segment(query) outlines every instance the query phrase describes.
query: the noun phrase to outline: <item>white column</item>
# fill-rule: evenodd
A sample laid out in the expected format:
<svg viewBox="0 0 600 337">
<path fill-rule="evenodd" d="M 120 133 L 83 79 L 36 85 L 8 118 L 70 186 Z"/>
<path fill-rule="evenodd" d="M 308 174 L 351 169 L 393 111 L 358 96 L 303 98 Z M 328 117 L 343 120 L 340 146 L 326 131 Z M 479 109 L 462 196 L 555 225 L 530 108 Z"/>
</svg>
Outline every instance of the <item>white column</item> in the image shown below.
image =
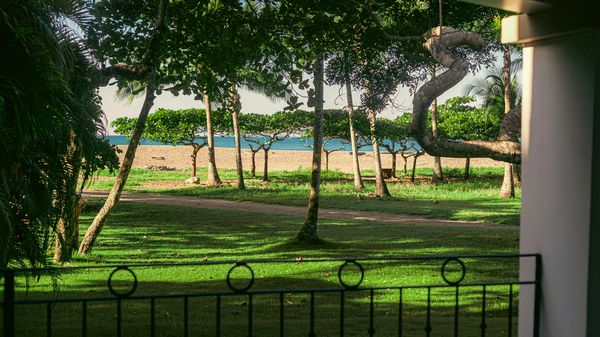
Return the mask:
<svg viewBox="0 0 600 337">
<path fill-rule="evenodd" d="M 600 336 L 598 329 L 600 297 L 592 282 L 598 279 L 599 250 L 600 242 L 598 218 L 600 211 L 598 181 L 600 174 L 598 145 L 594 147 L 594 124 L 596 137 L 600 139 L 599 118 L 599 87 L 600 41 L 598 33 L 587 31 L 535 42 L 524 48 L 522 144 L 523 149 L 522 174 L 521 253 L 540 253 L 542 257 L 542 288 L 540 337 L 582 337 Z M 532 337 L 533 325 L 533 289 L 522 289 L 519 313 L 519 337 Z M 521 263 L 521 279 L 533 279 L 531 264 Z"/>
</svg>

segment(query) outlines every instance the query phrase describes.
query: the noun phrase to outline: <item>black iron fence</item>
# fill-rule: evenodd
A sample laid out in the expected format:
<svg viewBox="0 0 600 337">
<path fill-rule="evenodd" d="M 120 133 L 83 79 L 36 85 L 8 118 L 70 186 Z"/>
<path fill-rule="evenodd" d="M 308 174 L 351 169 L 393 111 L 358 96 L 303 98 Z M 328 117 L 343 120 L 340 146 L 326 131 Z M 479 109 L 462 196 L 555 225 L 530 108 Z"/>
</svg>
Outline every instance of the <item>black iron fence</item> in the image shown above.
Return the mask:
<svg viewBox="0 0 600 337">
<path fill-rule="evenodd" d="M 541 257 L 536 254 L 518 255 L 493 255 L 318 259 L 219 261 L 173 264 L 145 264 L 37 269 L 10 269 L 1 271 L 3 280 L 3 336 L 179 336 L 347 336 L 484 336 L 515 336 L 516 332 L 518 303 L 521 290 L 529 288 L 534 300 L 534 336 L 538 336 Z M 519 267 L 531 267 L 532 280 L 519 280 Z M 42 290 L 36 289 L 36 285 L 46 279 L 51 279 Z M 190 282 L 181 282 L 181 275 L 189 276 Z"/>
</svg>

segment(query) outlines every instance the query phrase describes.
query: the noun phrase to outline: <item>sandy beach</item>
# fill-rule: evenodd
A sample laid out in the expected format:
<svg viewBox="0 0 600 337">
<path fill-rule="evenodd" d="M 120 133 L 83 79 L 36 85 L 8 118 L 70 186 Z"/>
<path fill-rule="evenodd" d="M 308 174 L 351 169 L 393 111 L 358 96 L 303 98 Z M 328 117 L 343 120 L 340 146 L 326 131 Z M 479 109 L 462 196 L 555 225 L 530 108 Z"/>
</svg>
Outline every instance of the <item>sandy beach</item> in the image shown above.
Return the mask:
<svg viewBox="0 0 600 337">
<path fill-rule="evenodd" d="M 134 163 L 134 167 L 164 166 L 177 169 L 191 169 L 191 147 L 185 146 L 159 146 L 139 145 Z M 269 170 L 294 170 L 302 168 L 311 168 L 312 151 L 300 151 L 270 150 L 269 155 Z M 350 152 L 335 152 L 329 155 L 329 169 L 352 173 L 352 164 Z M 216 148 L 217 168 L 235 168 L 235 153 L 233 148 Z M 471 160 L 471 167 L 485 167 L 502 166 L 503 163 L 489 159 L 481 158 L 475 158 Z M 360 156 L 361 169 L 374 169 L 374 158 L 372 153 L 368 152 Z M 442 166 L 453 167 L 463 167 L 466 160 L 459 158 L 442 158 Z M 433 158 L 428 155 L 420 156 L 417 162 L 417 167 L 433 167 Z M 207 149 L 203 147 L 198 154 L 198 167 L 207 167 Z M 251 154 L 250 150 L 242 149 L 244 170 L 250 170 L 251 164 Z M 262 151 L 256 154 L 256 172 L 262 172 L 263 156 Z M 384 168 L 391 168 L 391 155 L 383 152 L 382 157 Z M 402 170 L 403 160 L 398 155 L 398 170 Z M 119 156 L 123 156 L 127 146 L 118 146 L 123 151 Z M 409 170 L 412 165 L 412 157 L 409 161 Z M 323 155 L 323 169 L 325 164 Z"/>
</svg>

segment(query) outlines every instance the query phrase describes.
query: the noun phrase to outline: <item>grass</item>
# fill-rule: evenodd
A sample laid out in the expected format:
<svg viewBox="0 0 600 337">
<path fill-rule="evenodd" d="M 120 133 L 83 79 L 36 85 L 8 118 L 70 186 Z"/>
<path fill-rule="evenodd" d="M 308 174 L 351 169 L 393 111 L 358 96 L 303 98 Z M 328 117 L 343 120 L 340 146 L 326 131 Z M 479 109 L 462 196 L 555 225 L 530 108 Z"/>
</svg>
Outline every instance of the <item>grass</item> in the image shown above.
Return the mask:
<svg viewBox="0 0 600 337">
<path fill-rule="evenodd" d="M 417 182 L 411 183 L 405 179 L 398 181 L 388 181 L 388 187 L 392 196 L 385 198 L 379 198 L 372 196 L 375 190 L 373 172 L 365 170 L 366 186 L 365 191 L 357 192 L 353 190 L 352 175 L 335 171 L 323 172 L 323 182 L 321 190 L 321 207 L 332 208 L 376 211 L 390 213 L 417 215 L 440 219 L 463 220 L 479 220 L 491 223 L 518 225 L 520 208 L 520 190 L 517 190 L 517 199 L 498 199 L 498 193 L 502 178 L 503 168 L 472 168 L 471 179 L 467 181 L 462 180 L 462 169 L 445 168 L 446 183 L 435 185 L 430 183 L 432 170 L 427 168 L 417 169 Z M 153 171 L 141 169 L 133 169 L 125 191 L 136 192 L 155 192 L 208 198 L 290 205 L 306 206 L 311 173 L 307 170 L 285 171 L 271 172 L 268 184 L 250 176 L 246 177 L 247 190 L 239 192 L 232 182 L 235 178 L 235 170 L 220 170 L 221 178 L 231 182 L 220 187 L 185 186 L 180 183 L 190 175 L 187 171 Z M 105 172 L 89 187 L 96 190 L 107 190 L 111 188 L 114 179 Z M 206 168 L 201 168 L 197 176 L 202 177 L 206 176 Z"/>
<path fill-rule="evenodd" d="M 23 278 L 18 279 L 18 298 L 103 296 L 109 294 L 105 283 L 112 268 L 101 268 L 105 264 L 175 263 L 257 258 L 280 258 L 293 259 L 474 254 L 518 252 L 518 227 L 511 226 L 452 227 L 364 222 L 321 221 L 318 232 L 325 243 L 317 246 L 299 244 L 291 240 L 299 228 L 302 219 L 287 216 L 236 212 L 122 202 L 116 208 L 100 237 L 92 255 L 74 258 L 73 265 L 99 267 L 95 269 L 63 272 L 54 285 L 50 278 L 30 279 L 28 289 Z M 133 268 L 140 282 L 136 294 L 163 294 L 205 291 L 228 291 L 224 279 L 231 265 L 204 265 L 198 266 L 150 267 Z M 308 263 L 293 262 L 277 264 L 251 264 L 257 277 L 252 289 L 303 288 L 309 287 L 320 288 L 338 287 L 337 273 L 340 262 Z M 442 261 L 414 263 L 365 263 L 365 286 L 442 284 L 439 270 Z M 518 279 L 518 261 L 468 259 L 465 283 Z M 291 291 L 284 293 L 286 336 L 307 336 L 309 331 L 310 295 Z M 386 336 L 396 334 L 398 317 L 398 290 L 381 290 L 374 293 L 375 335 Z M 347 336 L 366 336 L 369 325 L 369 292 L 358 291 L 345 294 L 345 330 Z M 256 295 L 253 299 L 254 335 L 259 336 L 278 336 L 279 295 Z M 244 296 L 224 296 L 222 300 L 222 336 L 246 336 L 249 298 Z M 422 334 L 425 326 L 427 291 L 406 289 L 403 295 L 403 324 L 405 335 Z M 183 299 L 156 300 L 156 336 L 183 336 Z M 315 300 L 317 337 L 339 335 L 339 294 L 317 294 Z M 439 290 L 433 289 L 431 294 L 433 335 L 448 336 L 452 335 L 454 289 Z M 215 296 L 189 299 L 191 335 L 215 336 Z M 51 305 L 53 336 L 81 336 L 81 302 Z M 149 300 L 123 300 L 122 305 L 124 319 L 123 336 L 147 336 L 149 332 Z M 109 302 L 88 302 L 88 336 L 115 336 L 115 301 Z M 461 336 L 479 336 L 481 287 L 461 289 Z M 489 335 L 506 335 L 506 316 L 508 287 L 489 287 L 487 302 Z M 21 336 L 45 336 L 46 304 L 17 306 L 18 329 Z M 100 205 L 100 201 L 90 201 L 82 216 L 82 232 L 87 228 Z M 116 283 L 120 289 L 125 286 L 126 274 L 120 274 Z M 356 275 L 356 270 L 348 270 L 344 277 L 350 282 Z M 233 273 L 237 283 L 248 277 L 243 273 Z M 161 178 L 176 177 L 177 173 L 161 174 Z"/>
</svg>

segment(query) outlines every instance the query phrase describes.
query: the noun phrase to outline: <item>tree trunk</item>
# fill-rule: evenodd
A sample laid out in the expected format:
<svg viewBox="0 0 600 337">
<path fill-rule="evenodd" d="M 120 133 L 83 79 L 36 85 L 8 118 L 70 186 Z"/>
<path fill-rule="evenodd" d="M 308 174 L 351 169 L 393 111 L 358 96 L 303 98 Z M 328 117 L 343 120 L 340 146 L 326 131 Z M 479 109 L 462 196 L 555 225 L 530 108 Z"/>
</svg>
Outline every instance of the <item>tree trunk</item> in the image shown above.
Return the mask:
<svg viewBox="0 0 600 337">
<path fill-rule="evenodd" d="M 513 176 L 512 171 L 512 164 L 508 163 L 505 163 L 504 172 L 504 176 L 501 188 L 499 194 L 500 198 L 511 198 L 515 197 L 515 193 Z"/>
<path fill-rule="evenodd" d="M 77 210 L 80 197 L 77 193 L 77 187 L 79 175 L 81 168 L 82 155 L 80 147 L 78 146 L 75 132 L 71 129 L 69 145 L 65 155 L 65 159 L 70 167 L 70 175 L 68 172 L 64 179 L 64 188 L 67 198 L 59 214 L 56 228 L 55 249 L 53 258 L 55 262 L 60 263 L 66 262 L 70 260 L 72 256 L 72 251 L 78 247 L 73 247 L 73 240 L 76 230 L 76 225 L 78 221 L 78 214 Z"/>
<path fill-rule="evenodd" d="M 324 151 L 325 155 L 325 171 L 328 172 L 329 170 L 329 156 L 331 152 L 327 151 Z"/>
<path fill-rule="evenodd" d="M 314 243 L 319 242 L 317 231 L 319 201 L 320 197 L 321 169 L 321 159 L 323 140 L 323 97 L 324 67 L 322 57 L 319 55 L 315 61 L 314 73 L 315 103 L 315 113 L 313 131 L 313 155 L 312 162 L 311 185 L 306 219 L 301 229 L 297 235 L 297 240 L 301 242 L 310 243 Z"/>
<path fill-rule="evenodd" d="M 70 239 L 67 243 L 68 243 L 72 251 L 77 251 L 79 244 L 79 221 L 80 215 L 86 203 L 81 194 L 81 190 L 78 194 L 78 200 L 76 206 L 74 210 L 73 219 L 73 231 L 72 235 Z"/>
<path fill-rule="evenodd" d="M 393 178 L 397 178 L 396 170 L 396 166 L 397 152 L 390 152 L 390 153 L 392 156 L 392 176 Z"/>
<path fill-rule="evenodd" d="M 412 135 L 423 150 L 433 156 L 439 156 L 463 158 L 467 157 L 476 158 L 484 157 L 506 162 L 521 163 L 521 145 L 518 137 L 520 126 L 520 107 L 513 108 L 510 113 L 506 115 L 501 124 L 498 140 L 494 141 L 451 141 L 433 136 L 432 132 L 428 126 L 428 111 L 435 98 L 439 96 L 458 83 L 468 74 L 470 67 L 469 61 L 463 57 L 452 53 L 452 47 L 462 46 L 468 48 L 479 50 L 485 45 L 484 39 L 478 34 L 472 32 L 456 30 L 450 27 L 442 28 L 446 34 L 443 39 L 438 38 L 441 28 L 436 27 L 428 31 L 424 46 L 428 49 L 434 59 L 448 69 L 441 75 L 433 78 L 418 88 L 413 97 L 413 118 L 411 124 Z"/>
<path fill-rule="evenodd" d="M 256 159 L 255 161 L 256 154 L 258 151 L 259 150 L 254 151 L 256 150 L 251 149 L 251 172 L 252 177 L 255 177 L 256 175 Z"/>
<path fill-rule="evenodd" d="M 401 156 L 403 159 L 403 170 L 405 177 L 408 174 L 407 169 L 407 159 L 410 157 L 406 157 L 404 154 L 404 151 L 403 153 L 402 151 Z"/>
<path fill-rule="evenodd" d="M 511 109 L 511 84 L 510 80 L 511 74 L 510 70 L 511 66 L 511 62 L 510 47 L 507 45 L 503 45 L 503 64 L 502 75 L 505 113 L 506 115 Z M 511 198 L 515 197 L 515 186 L 513 178 L 513 168 L 512 164 L 506 163 L 505 166 L 503 181 L 499 194 L 501 198 Z"/>
<path fill-rule="evenodd" d="M 521 182 L 521 165 L 515 164 L 513 164 L 513 177 L 515 185 L 516 186 L 520 186 Z"/>
<path fill-rule="evenodd" d="M 411 175 L 410 181 L 414 183 L 415 179 L 416 168 L 417 158 L 418 160 L 418 156 L 416 153 L 413 160 L 413 165 Z"/>
<path fill-rule="evenodd" d="M 269 150 L 271 149 L 263 148 L 264 154 L 264 161 L 263 172 L 263 176 L 262 181 L 267 182 L 268 180 L 268 162 Z"/>
<path fill-rule="evenodd" d="M 465 180 L 468 180 L 470 177 L 470 158 L 467 157 L 465 160 L 464 177 Z"/>
<path fill-rule="evenodd" d="M 373 153 L 375 161 L 376 188 L 375 194 L 380 197 L 386 196 L 390 196 L 390 194 L 385 181 L 383 177 L 381 157 L 380 152 L 379 145 L 377 139 L 375 135 L 376 121 L 376 114 L 374 110 L 370 108 L 367 108 L 370 127 L 371 137 Z"/>
<path fill-rule="evenodd" d="M 91 225 L 88 229 L 79 247 L 79 254 L 86 254 L 90 252 L 108 217 L 114 207 L 118 202 L 124 188 L 133 163 L 138 145 L 145 127 L 146 121 L 150 110 L 153 105 L 155 97 L 155 90 L 156 72 L 153 68 L 148 78 L 145 99 L 132 135 L 120 168 L 119 173 L 113 186 L 103 206 L 98 213 Z"/>
<path fill-rule="evenodd" d="M 434 156 L 434 162 L 432 179 L 432 183 L 436 184 L 443 182 L 444 178 L 443 179 L 443 174 L 441 160 L 440 156 Z M 431 107 L 432 132 L 435 138 L 439 137 L 438 119 L 437 102 L 437 98 L 432 102 Z M 432 71 L 432 76 L 435 77 L 436 75 L 435 66 Z"/>
<path fill-rule="evenodd" d="M 196 177 L 197 173 L 197 154 L 201 148 L 201 147 L 196 144 L 192 144 L 193 149 L 192 158 L 192 177 Z"/>
<path fill-rule="evenodd" d="M 351 85 L 347 74 L 346 77 L 346 84 L 347 108 L 349 120 L 349 127 L 352 152 L 353 171 L 354 177 L 354 190 L 360 190 L 364 189 L 364 185 L 360 169 L 359 159 L 358 152 L 356 136 L 356 132 L 354 128 L 353 121 L 353 102 Z"/>
<path fill-rule="evenodd" d="M 241 110 L 241 103 L 240 96 L 238 92 L 236 83 L 233 83 L 230 89 L 228 102 L 230 111 L 232 112 L 232 118 L 234 133 L 235 142 L 236 160 L 237 185 L 240 190 L 245 189 L 245 185 L 243 173 L 242 157 L 241 148 L 240 132 L 239 123 L 239 114 Z"/>
<path fill-rule="evenodd" d="M 204 96 L 204 101 L 206 113 L 207 123 L 207 130 L 208 152 L 208 178 L 207 176 L 208 185 L 213 186 L 217 186 L 222 184 L 222 180 L 221 182 L 216 165 L 215 155 L 214 140 L 214 133 L 212 117 L 212 110 L 209 96 L 206 93 Z"/>
</svg>

